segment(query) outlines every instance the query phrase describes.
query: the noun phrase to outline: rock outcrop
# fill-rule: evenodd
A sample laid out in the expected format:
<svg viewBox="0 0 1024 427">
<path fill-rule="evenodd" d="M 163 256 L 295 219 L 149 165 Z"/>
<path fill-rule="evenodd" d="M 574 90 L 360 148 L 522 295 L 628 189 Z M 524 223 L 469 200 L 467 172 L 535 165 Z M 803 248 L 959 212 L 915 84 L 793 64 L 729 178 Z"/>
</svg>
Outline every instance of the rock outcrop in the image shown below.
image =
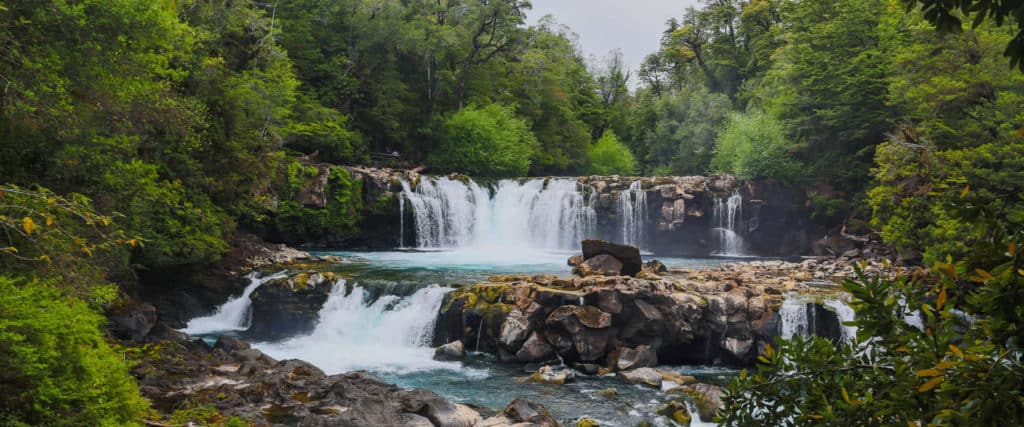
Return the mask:
<svg viewBox="0 0 1024 427">
<path fill-rule="evenodd" d="M 327 299 L 338 278 L 334 273 L 313 271 L 300 273 L 284 278 L 269 281 L 258 288 L 249 296 L 252 301 L 252 319 L 247 334 L 265 340 L 273 340 L 310 332 L 315 327 L 320 309 Z"/>
<path fill-rule="evenodd" d="M 520 399 L 513 401 L 500 417 L 493 417 L 485 421 L 477 411 L 467 406 L 450 402 L 428 390 L 399 388 L 365 372 L 359 371 L 338 375 L 327 375 L 315 366 L 300 360 L 277 361 L 242 341 L 223 337 L 212 348 L 200 340 L 192 341 L 183 334 L 168 336 L 156 335 L 156 331 L 174 330 L 159 322 L 145 340 L 152 343 L 133 352 L 139 358 L 131 373 L 139 380 L 141 391 L 161 414 L 169 414 L 177 409 L 208 405 L 226 416 L 237 416 L 255 425 L 349 426 L 391 425 L 472 427 L 510 425 L 520 422 L 551 426 L 559 426 L 543 405 Z"/>
</svg>

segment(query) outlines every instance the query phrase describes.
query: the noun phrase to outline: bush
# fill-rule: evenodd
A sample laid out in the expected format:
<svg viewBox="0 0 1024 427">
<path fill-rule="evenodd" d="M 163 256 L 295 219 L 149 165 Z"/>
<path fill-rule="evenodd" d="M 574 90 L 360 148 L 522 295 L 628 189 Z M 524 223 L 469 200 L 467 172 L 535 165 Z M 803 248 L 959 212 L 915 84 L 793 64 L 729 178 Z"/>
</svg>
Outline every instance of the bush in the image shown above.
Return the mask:
<svg viewBox="0 0 1024 427">
<path fill-rule="evenodd" d="M 0 381 L 4 390 L 0 394 L 0 424 L 63 426 L 115 426 L 136 424 L 147 412 L 148 404 L 139 394 L 136 382 L 128 373 L 128 367 L 120 355 L 108 346 L 101 331 L 105 319 L 81 300 L 63 294 L 51 285 L 34 281 L 26 282 L 0 276 L 0 367 Z"/>
<path fill-rule="evenodd" d="M 639 169 L 638 163 L 629 148 L 619 141 L 616 135 L 612 131 L 607 131 L 602 136 L 588 151 L 589 168 L 590 174 L 601 175 L 632 175 L 637 173 Z"/>
<path fill-rule="evenodd" d="M 752 113 L 733 113 L 728 119 L 725 126 L 717 136 L 715 154 L 712 160 L 712 169 L 717 172 L 730 173 L 741 179 L 774 178 L 787 183 L 795 179 L 800 165 L 789 155 L 785 130 L 780 121 L 760 111 Z"/>
<path fill-rule="evenodd" d="M 522 176 L 527 174 L 531 163 L 530 158 L 537 142 L 524 120 L 516 117 L 512 108 L 498 104 L 492 104 L 482 108 L 469 106 L 453 114 L 444 122 L 440 144 L 427 158 L 427 162 L 434 171 L 442 173 L 456 172 L 472 175 L 497 177 Z"/>
</svg>

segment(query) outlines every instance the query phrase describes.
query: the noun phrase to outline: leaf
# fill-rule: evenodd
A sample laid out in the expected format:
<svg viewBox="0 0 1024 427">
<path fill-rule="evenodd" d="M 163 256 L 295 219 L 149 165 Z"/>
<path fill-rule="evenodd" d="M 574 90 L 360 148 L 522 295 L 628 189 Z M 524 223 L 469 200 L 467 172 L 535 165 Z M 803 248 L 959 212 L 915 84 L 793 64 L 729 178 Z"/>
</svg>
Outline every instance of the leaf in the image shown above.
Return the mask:
<svg viewBox="0 0 1024 427">
<path fill-rule="evenodd" d="M 1017 272 L 1019 275 L 1024 276 L 1024 269 L 1018 269 Z"/>
<path fill-rule="evenodd" d="M 845 387 L 844 385 L 841 389 L 842 396 L 844 400 L 847 404 L 851 404 L 851 401 L 848 392 Z"/>
<path fill-rule="evenodd" d="M 1009 245 L 1008 250 L 1009 255 L 1011 256 L 1015 255 L 1016 250 L 1016 246 L 1015 243 L 1011 242 Z"/>
<path fill-rule="evenodd" d="M 943 375 L 943 373 L 935 369 L 929 368 L 927 369 L 923 369 L 916 372 L 915 375 L 918 377 L 934 377 Z"/>
<path fill-rule="evenodd" d="M 34 222 L 31 217 L 24 217 L 22 221 L 22 225 L 24 230 L 27 234 L 31 234 L 35 228 L 36 226 Z"/>
<path fill-rule="evenodd" d="M 900 346 L 895 349 L 895 351 L 900 352 L 908 352 L 910 349 L 906 346 Z"/>
<path fill-rule="evenodd" d="M 947 292 L 945 288 L 943 288 L 940 292 L 937 299 L 936 303 L 936 307 L 937 309 L 941 309 L 945 303 L 947 299 Z"/>
<path fill-rule="evenodd" d="M 767 343 L 765 347 L 764 354 L 766 356 L 770 358 L 774 353 L 774 349 L 770 343 Z"/>
<path fill-rule="evenodd" d="M 964 353 L 955 345 L 950 343 L 949 348 L 956 356 L 962 358 L 964 357 Z"/>
<path fill-rule="evenodd" d="M 925 392 L 929 391 L 933 389 L 937 386 L 943 382 L 943 376 L 933 378 L 920 386 L 918 389 L 919 392 Z"/>
<path fill-rule="evenodd" d="M 941 370 L 947 370 L 952 367 L 956 366 L 956 363 L 952 361 L 943 361 L 935 365 L 934 369 Z"/>
<path fill-rule="evenodd" d="M 964 187 L 960 194 L 960 198 L 963 198 L 967 196 L 967 195 L 970 191 L 970 186 L 968 185 Z"/>
<path fill-rule="evenodd" d="M 138 243 L 138 240 L 136 239 L 130 239 L 129 241 L 128 239 L 128 243 L 131 247 L 135 247 Z"/>
<path fill-rule="evenodd" d="M 9 247 L 3 248 L 2 250 L 7 252 L 14 253 L 14 254 L 18 253 L 18 249 L 15 247 L 11 246 Z"/>
<path fill-rule="evenodd" d="M 46 217 L 46 221 L 45 222 L 47 226 L 52 226 L 55 222 L 55 217 L 52 215 L 50 215 Z"/>
</svg>

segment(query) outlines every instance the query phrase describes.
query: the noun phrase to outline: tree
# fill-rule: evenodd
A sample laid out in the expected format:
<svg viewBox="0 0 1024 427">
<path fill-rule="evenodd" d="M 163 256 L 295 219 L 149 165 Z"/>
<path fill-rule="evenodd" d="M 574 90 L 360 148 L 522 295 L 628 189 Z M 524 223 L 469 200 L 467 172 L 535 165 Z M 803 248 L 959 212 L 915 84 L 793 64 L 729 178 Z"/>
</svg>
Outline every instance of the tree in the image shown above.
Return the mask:
<svg viewBox="0 0 1024 427">
<path fill-rule="evenodd" d="M 471 105 L 452 115 L 444 122 L 440 144 L 431 154 L 427 160 L 432 170 L 443 173 L 455 172 L 478 176 L 497 177 L 522 176 L 526 174 L 530 166 L 530 158 L 537 142 L 526 123 L 522 120 L 516 117 L 512 107 L 498 104 L 493 104 L 480 108 Z"/>
<path fill-rule="evenodd" d="M 985 20 L 993 21 L 997 26 L 1001 26 L 1009 19 L 1017 29 L 1016 35 L 1007 41 L 1005 45 L 1004 56 L 1009 57 L 1011 67 L 1015 66 L 1024 72 L 1024 1 L 1018 0 L 999 0 L 995 1 L 979 0 L 957 0 L 949 1 L 927 0 L 903 0 L 909 10 L 919 6 L 924 15 L 940 32 L 949 33 L 958 33 L 964 30 L 963 20 L 969 20 L 973 17 L 972 28 L 977 28 Z"/>
<path fill-rule="evenodd" d="M 796 177 L 799 166 L 791 157 L 788 151 L 789 145 L 786 141 L 785 129 L 779 121 L 762 112 L 732 113 L 716 140 L 716 146 L 711 165 L 714 171 L 732 174 L 741 179 L 747 180 L 761 178 L 772 178 L 791 183 Z"/>
<path fill-rule="evenodd" d="M 619 141 L 616 135 L 611 131 L 606 131 L 604 135 L 592 146 L 589 149 L 587 155 L 589 162 L 589 170 L 592 175 L 635 175 L 639 170 L 638 164 L 633 155 L 627 147 Z"/>
</svg>

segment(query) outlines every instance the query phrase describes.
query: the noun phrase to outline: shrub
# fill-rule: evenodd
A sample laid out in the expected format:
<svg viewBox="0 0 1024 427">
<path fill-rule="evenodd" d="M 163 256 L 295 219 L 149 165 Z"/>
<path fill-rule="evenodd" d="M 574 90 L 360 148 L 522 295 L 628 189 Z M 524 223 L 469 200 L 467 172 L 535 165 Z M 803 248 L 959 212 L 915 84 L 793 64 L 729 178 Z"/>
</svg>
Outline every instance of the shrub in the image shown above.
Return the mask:
<svg viewBox="0 0 1024 427">
<path fill-rule="evenodd" d="M 602 136 L 588 151 L 589 168 L 590 174 L 601 175 L 632 175 L 637 173 L 639 169 L 638 163 L 629 148 L 619 141 L 618 137 L 612 131 L 607 131 Z"/>
<path fill-rule="evenodd" d="M 455 172 L 479 176 L 501 177 L 526 175 L 529 169 L 531 155 L 537 143 L 536 139 L 525 122 L 517 117 L 511 107 L 498 104 L 492 104 L 481 108 L 469 106 L 453 114 L 444 122 L 440 144 L 428 157 L 427 162 L 434 171 L 444 173 Z"/>
<path fill-rule="evenodd" d="M 787 182 L 796 178 L 800 165 L 789 155 L 785 130 L 780 121 L 760 111 L 752 113 L 733 113 L 728 119 L 725 126 L 717 136 L 715 154 L 712 160 L 712 169 L 717 172 L 730 173 L 741 179 L 772 178 Z"/>
<path fill-rule="evenodd" d="M 105 319 L 81 300 L 64 294 L 49 284 L 36 281 L 27 282 L 0 276 L 0 367 L 0 383 L 3 387 L 0 397 L 0 424 L 64 426 L 94 425 L 99 426 L 134 425 L 146 414 L 148 404 L 139 394 L 135 380 L 129 376 L 127 363 L 105 342 L 101 327 Z"/>
</svg>

